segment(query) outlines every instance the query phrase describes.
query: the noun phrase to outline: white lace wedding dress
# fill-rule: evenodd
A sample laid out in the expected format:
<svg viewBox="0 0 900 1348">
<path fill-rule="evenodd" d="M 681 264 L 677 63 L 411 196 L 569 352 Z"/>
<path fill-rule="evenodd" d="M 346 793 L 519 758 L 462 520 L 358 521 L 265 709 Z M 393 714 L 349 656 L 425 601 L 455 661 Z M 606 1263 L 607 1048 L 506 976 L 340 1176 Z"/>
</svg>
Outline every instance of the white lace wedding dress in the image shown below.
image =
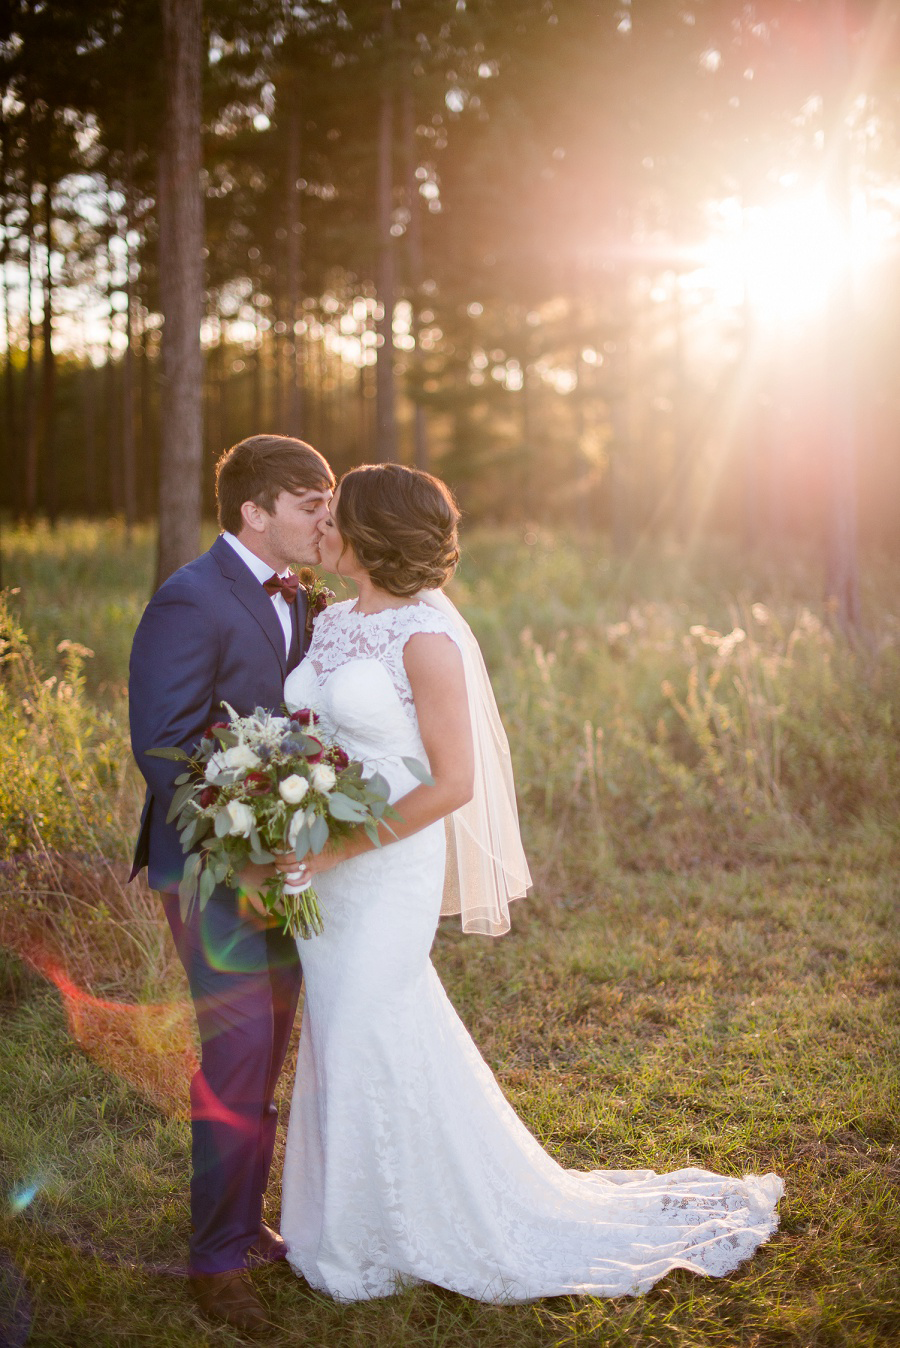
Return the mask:
<svg viewBox="0 0 900 1348">
<path fill-rule="evenodd" d="M 346 862 L 316 879 L 326 927 L 322 935 L 300 943 L 306 998 L 283 1177 L 282 1225 L 291 1264 L 314 1287 L 342 1301 L 385 1296 L 410 1283 L 430 1282 L 483 1301 L 512 1302 L 560 1294 L 640 1294 L 674 1267 L 720 1276 L 748 1257 L 774 1231 L 782 1183 L 774 1174 L 731 1179 L 694 1168 L 659 1176 L 651 1171 L 564 1170 L 543 1150 L 514 1113 L 447 998 L 429 958 L 441 904 L 446 832 L 442 821 L 405 840 Z M 390 780 L 394 801 L 417 784 L 400 758 L 426 759 L 403 661 L 404 644 L 415 632 L 439 632 L 457 640 L 448 618 L 423 603 L 363 616 L 346 600 L 319 616 L 310 652 L 286 683 L 287 704 L 315 709 L 323 730 Z"/>
</svg>

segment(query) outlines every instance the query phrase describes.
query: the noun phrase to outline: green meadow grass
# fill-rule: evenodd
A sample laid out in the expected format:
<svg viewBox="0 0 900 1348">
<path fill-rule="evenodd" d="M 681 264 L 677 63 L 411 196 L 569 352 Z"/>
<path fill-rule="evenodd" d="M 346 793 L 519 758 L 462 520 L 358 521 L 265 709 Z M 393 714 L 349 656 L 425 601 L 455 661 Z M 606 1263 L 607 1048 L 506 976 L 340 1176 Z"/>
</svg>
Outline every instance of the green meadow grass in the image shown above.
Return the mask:
<svg viewBox="0 0 900 1348">
<path fill-rule="evenodd" d="M 875 1348 L 900 1343 L 898 924 L 898 690 L 896 573 L 873 566 L 866 580 L 867 639 L 853 651 L 832 634 L 816 601 L 815 573 L 798 565 L 748 580 L 734 558 L 660 559 L 617 568 L 598 545 L 475 535 L 468 542 L 456 593 L 483 642 L 512 742 L 536 893 L 513 908 L 513 932 L 498 942 L 465 937 L 444 923 L 433 956 L 451 997 L 521 1116 L 558 1161 L 578 1168 L 703 1166 L 729 1173 L 776 1170 L 786 1182 L 779 1232 L 751 1261 L 722 1281 L 675 1273 L 641 1299 L 556 1299 L 519 1307 L 486 1307 L 429 1287 L 382 1302 L 338 1308 L 279 1268 L 256 1276 L 274 1322 L 271 1344 L 524 1347 L 599 1343 L 644 1348 Z M 181 1042 L 156 1027 L 115 1056 L 106 1001 L 144 1009 L 184 998 L 183 980 L 147 891 L 121 883 L 140 793 L 128 760 L 122 692 L 131 634 L 150 584 L 151 537 L 77 522 L 51 532 L 4 535 L 4 580 L 10 586 L 0 696 L 0 1084 L 0 1319 L 8 1340 L 53 1348 L 230 1345 L 243 1339 L 198 1317 L 178 1275 L 188 1238 L 188 1146 Z M 55 959 L 100 1008 L 77 1023 L 78 998 L 44 974 Z"/>
</svg>

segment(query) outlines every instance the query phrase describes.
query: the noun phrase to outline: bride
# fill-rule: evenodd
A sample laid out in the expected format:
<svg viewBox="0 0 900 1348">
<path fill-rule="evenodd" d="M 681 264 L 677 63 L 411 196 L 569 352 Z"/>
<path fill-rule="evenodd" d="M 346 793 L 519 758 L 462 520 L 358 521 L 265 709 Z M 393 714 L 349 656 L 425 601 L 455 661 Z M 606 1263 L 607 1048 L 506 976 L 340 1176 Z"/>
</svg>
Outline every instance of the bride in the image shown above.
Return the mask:
<svg viewBox="0 0 900 1348">
<path fill-rule="evenodd" d="M 519 840 L 507 745 L 477 646 L 467 625 L 440 590 L 458 563 L 457 511 L 446 486 L 427 474 L 388 463 L 346 473 L 321 528 L 321 564 L 357 584 L 359 598 L 335 604 L 318 617 L 309 654 L 286 682 L 289 709 L 311 708 L 324 731 L 388 780 L 401 819 L 377 850 L 364 834 L 308 860 L 326 920 L 323 934 L 302 943 L 305 1007 L 283 1176 L 282 1229 L 291 1265 L 314 1287 L 343 1302 L 388 1295 L 407 1285 L 426 1281 L 487 1302 L 513 1302 L 562 1294 L 640 1294 L 673 1268 L 722 1276 L 748 1257 L 775 1230 L 782 1182 L 773 1174 L 732 1179 L 694 1168 L 673 1172 L 562 1169 L 540 1146 L 512 1110 L 447 998 L 428 956 L 441 912 L 461 912 L 464 930 L 496 934 L 508 929 L 507 899 L 523 896 L 530 880 Z M 432 784 L 423 784 L 406 764 L 413 757 L 429 768 Z M 296 860 L 281 858 L 282 870 L 297 873 Z"/>
</svg>

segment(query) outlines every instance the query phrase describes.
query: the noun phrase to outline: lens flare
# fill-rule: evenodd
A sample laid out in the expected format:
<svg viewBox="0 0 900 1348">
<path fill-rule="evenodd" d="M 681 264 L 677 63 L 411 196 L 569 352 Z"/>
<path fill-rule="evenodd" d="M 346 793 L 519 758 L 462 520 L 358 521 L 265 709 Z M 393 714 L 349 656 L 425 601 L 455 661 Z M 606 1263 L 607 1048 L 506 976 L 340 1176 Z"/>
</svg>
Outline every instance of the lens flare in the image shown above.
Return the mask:
<svg viewBox="0 0 900 1348">
<path fill-rule="evenodd" d="M 805 192 L 792 192 L 766 205 L 745 206 L 736 198 L 726 198 L 709 205 L 710 239 L 695 255 L 699 267 L 683 275 L 682 282 L 688 289 L 706 291 L 725 309 L 748 305 L 759 323 L 777 325 L 794 325 L 815 320 L 825 312 L 836 287 L 850 271 L 858 278 L 887 251 L 893 238 L 881 214 L 868 209 L 860 193 L 853 196 L 852 209 L 844 216 L 823 187 Z"/>
<path fill-rule="evenodd" d="M 189 1085 L 199 1066 L 194 1045 L 193 1012 L 189 1001 L 144 1005 L 98 999 L 79 987 L 59 961 L 30 942 L 13 947 L 17 956 L 54 984 L 60 993 L 71 1037 L 99 1066 L 121 1079 L 170 1117 L 188 1117 Z"/>
<path fill-rule="evenodd" d="M 24 1211 L 33 1201 L 42 1186 L 39 1181 L 35 1180 L 19 1186 L 12 1190 L 9 1197 L 9 1208 L 12 1213 L 18 1214 Z"/>
</svg>

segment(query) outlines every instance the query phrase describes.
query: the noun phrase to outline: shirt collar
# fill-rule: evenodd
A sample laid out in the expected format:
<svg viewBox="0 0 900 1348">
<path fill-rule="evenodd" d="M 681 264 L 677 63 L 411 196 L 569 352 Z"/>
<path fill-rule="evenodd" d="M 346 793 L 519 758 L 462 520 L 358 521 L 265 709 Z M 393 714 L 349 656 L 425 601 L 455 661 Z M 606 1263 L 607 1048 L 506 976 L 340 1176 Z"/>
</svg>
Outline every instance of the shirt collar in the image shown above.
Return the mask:
<svg viewBox="0 0 900 1348">
<path fill-rule="evenodd" d="M 224 531 L 222 537 L 248 567 L 258 581 L 262 584 L 272 576 L 273 572 L 272 568 L 247 548 L 238 538 L 228 531 Z"/>
</svg>

